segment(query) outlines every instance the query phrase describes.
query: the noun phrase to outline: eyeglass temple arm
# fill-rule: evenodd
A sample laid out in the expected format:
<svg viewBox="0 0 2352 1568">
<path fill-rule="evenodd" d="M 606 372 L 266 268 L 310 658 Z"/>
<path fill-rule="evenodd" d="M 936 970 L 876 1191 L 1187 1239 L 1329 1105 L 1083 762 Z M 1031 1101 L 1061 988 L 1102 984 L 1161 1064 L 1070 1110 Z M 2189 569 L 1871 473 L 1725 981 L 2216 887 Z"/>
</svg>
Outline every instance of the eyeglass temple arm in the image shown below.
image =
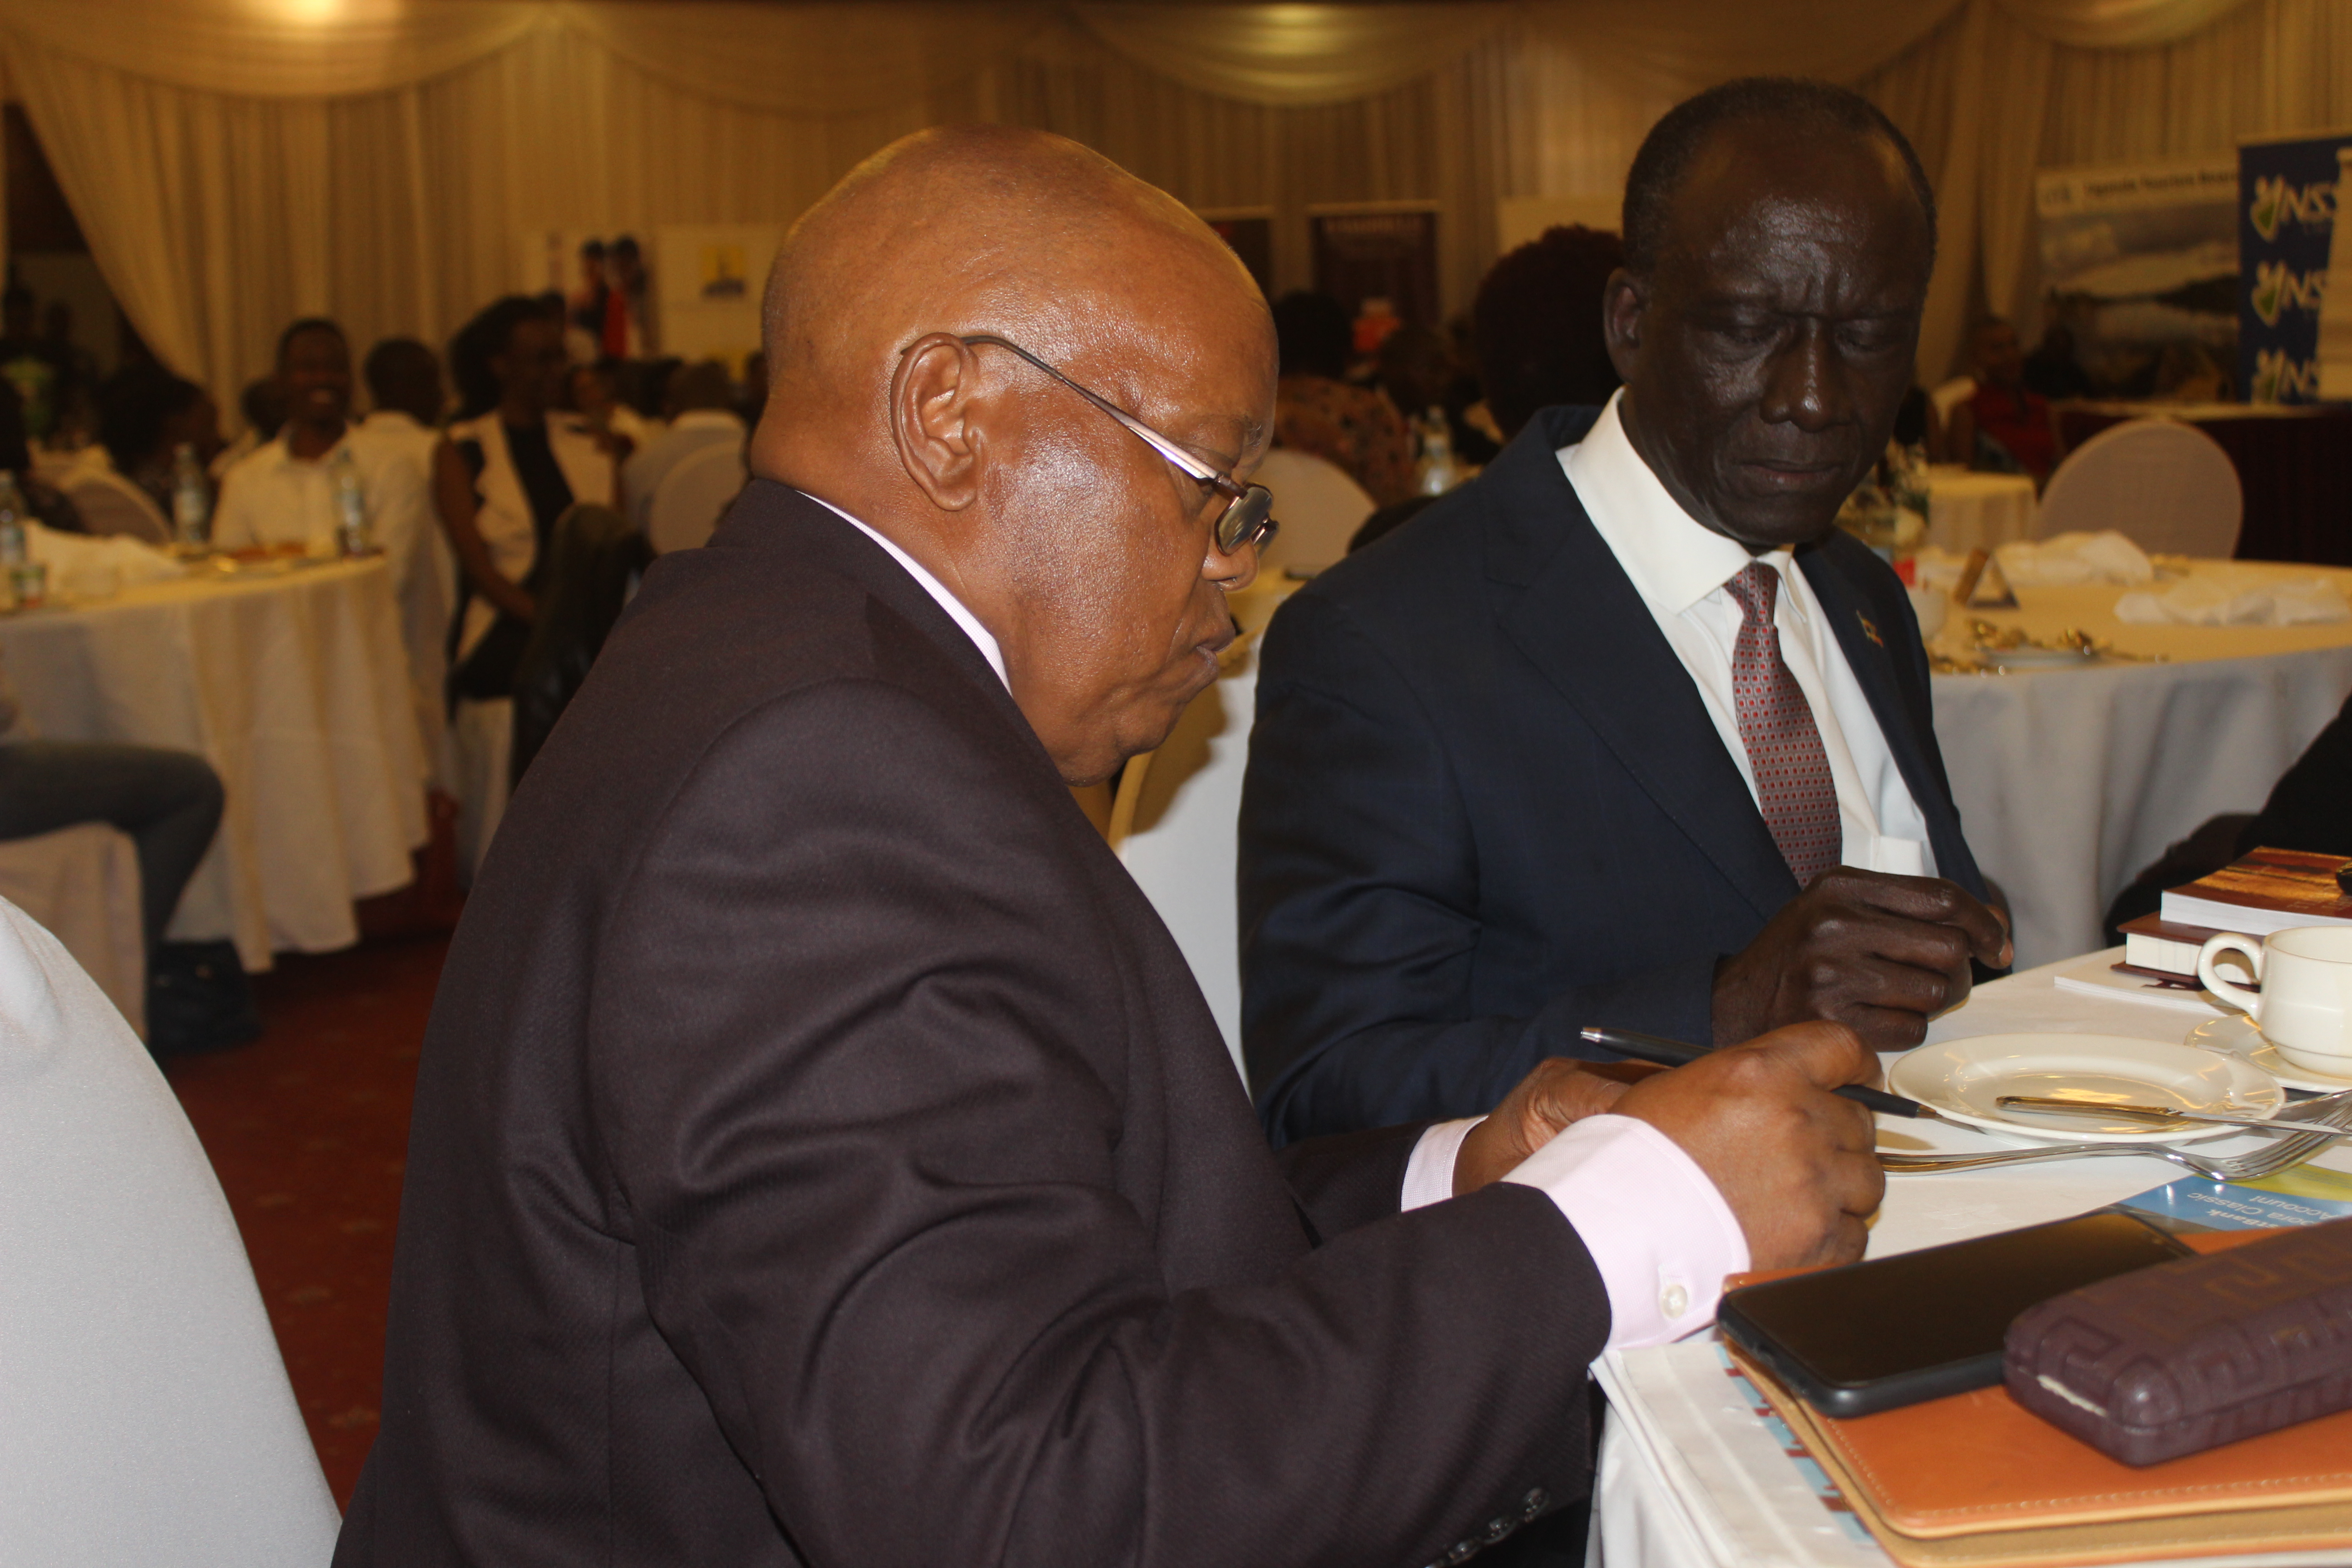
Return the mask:
<svg viewBox="0 0 2352 1568">
<path fill-rule="evenodd" d="M 992 334 L 978 334 L 959 339 L 967 345 L 988 344 L 1005 349 L 1073 390 L 1115 420 L 1192 479 L 1238 491 L 1224 476 L 1135 417 L 1012 342 Z"/>
</svg>

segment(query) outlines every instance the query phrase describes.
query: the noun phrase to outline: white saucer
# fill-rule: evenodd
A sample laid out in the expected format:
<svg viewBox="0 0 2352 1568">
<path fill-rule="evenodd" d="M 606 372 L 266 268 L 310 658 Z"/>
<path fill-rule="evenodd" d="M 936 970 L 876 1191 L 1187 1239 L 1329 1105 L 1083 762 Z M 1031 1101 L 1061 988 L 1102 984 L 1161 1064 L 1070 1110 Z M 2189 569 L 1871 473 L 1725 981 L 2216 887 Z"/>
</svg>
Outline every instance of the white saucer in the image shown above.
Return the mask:
<svg viewBox="0 0 2352 1568">
<path fill-rule="evenodd" d="M 2185 1040 L 2189 1047 L 2231 1052 L 2276 1079 L 2283 1087 L 2325 1093 L 2352 1089 L 2352 1078 L 2322 1074 L 2290 1061 L 2262 1035 L 2251 1018 L 2242 1014 L 2231 1014 L 2202 1022 L 2189 1032 Z"/>
<path fill-rule="evenodd" d="M 2242 1056 L 2152 1040 L 2105 1036 L 2036 1033 L 1979 1037 L 1918 1047 L 1896 1062 L 1887 1082 L 1894 1092 L 1922 1101 L 1953 1120 L 2022 1136 L 2064 1142 L 2183 1142 L 2233 1134 L 2230 1129 L 2194 1126 L 2168 1130 L 2118 1118 L 2002 1110 L 1995 1103 L 2000 1095 L 2050 1096 L 2094 1104 L 2139 1104 L 2261 1118 L 2273 1116 L 2285 1102 L 2280 1082 Z"/>
</svg>

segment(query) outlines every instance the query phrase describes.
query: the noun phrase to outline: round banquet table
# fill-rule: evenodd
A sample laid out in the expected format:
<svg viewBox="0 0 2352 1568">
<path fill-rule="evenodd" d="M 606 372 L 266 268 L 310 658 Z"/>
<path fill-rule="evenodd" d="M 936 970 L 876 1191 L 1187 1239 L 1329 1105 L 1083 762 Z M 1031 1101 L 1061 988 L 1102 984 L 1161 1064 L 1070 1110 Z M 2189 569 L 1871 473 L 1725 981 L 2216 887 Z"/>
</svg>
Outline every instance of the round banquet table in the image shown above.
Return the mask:
<svg viewBox="0 0 2352 1568">
<path fill-rule="evenodd" d="M 425 842 L 425 772 L 390 570 L 382 559 L 317 563 L 288 562 L 129 589 L 105 601 L 47 606 L 0 616 L 0 658 L 34 731 L 45 739 L 140 743 L 199 752 L 220 773 L 227 801 L 218 837 L 187 888 L 168 933 L 175 940 L 233 939 L 247 969 L 268 969 L 274 951 L 329 952 L 357 941 L 353 900 L 404 887 L 414 876 L 410 851 Z"/>
<path fill-rule="evenodd" d="M 2273 784 L 2352 693 L 2352 623 L 2281 627 L 2131 625 L 2115 619 L 2114 604 L 2126 590 L 2110 584 L 2017 588 L 2018 611 L 1952 610 L 1954 626 L 1976 617 L 2045 637 L 2070 627 L 2084 629 L 2127 653 L 2166 656 L 2167 663 L 2102 662 L 2092 666 L 1999 674 L 1936 674 L 1932 679 L 1935 727 L 1968 840 L 1982 869 L 2010 895 L 2021 967 L 2098 948 L 2102 918 L 2116 894 L 2166 848 L 2215 814 L 2259 810 Z M 2332 579 L 2352 600 L 2352 570 L 2226 563 L 2231 573 Z"/>
<path fill-rule="evenodd" d="M 1933 465 L 1927 473 L 1929 508 L 1927 543 L 1963 554 L 1976 547 L 1992 551 L 2003 544 L 2032 537 L 2038 501 L 2032 480 L 2024 475 L 1975 472 L 1958 465 Z"/>
<path fill-rule="evenodd" d="M 1610 1404 L 1596 1474 L 1591 1561 L 1615 1568 L 1890 1568 L 1891 1560 L 1843 1508 L 1825 1506 L 1819 1472 L 1794 1458 L 1784 1436 L 1755 1413 L 1725 1371 L 1718 1348 L 1705 1334 L 1671 1345 L 1607 1352 L 1593 1370 Z M 1872 1223 L 1867 1257 L 1878 1258 L 2083 1214 L 2189 1175 L 2159 1159 L 2116 1156 L 1957 1173 L 1889 1176 L 1883 1205 Z M 2054 986 L 2062 963 L 1992 983 L 1930 1025 L 1928 1042 L 2015 1032 L 2107 1034 L 2174 1042 L 2200 1022 L 2195 1015 L 2131 1000 L 2076 994 Z M 2011 1142 L 1964 1126 L 1881 1117 L 1878 1121 L 1881 1149 L 1979 1148 Z M 2347 1557 L 2340 1547 L 2319 1552 L 2197 1558 L 2198 1568 L 2343 1564 Z M 2342 1183 L 2352 1170 L 2352 1150 L 2341 1144 L 2302 1167 L 2322 1182 Z M 2260 1134 L 2200 1142 L 2199 1152 L 2236 1155 L 2260 1146 Z"/>
</svg>

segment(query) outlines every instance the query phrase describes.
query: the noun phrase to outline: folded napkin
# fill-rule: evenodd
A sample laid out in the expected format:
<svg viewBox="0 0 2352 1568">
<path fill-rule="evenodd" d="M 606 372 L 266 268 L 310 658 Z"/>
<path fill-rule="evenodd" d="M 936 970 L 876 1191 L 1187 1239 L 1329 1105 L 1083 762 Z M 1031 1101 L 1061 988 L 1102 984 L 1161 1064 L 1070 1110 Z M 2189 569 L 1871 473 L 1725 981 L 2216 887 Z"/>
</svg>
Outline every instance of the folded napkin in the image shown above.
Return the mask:
<svg viewBox="0 0 2352 1568">
<path fill-rule="evenodd" d="M 2152 583 L 2157 575 L 2149 557 L 2126 535 L 2112 530 L 2095 533 L 2066 532 L 2038 542 L 2019 541 L 2001 546 L 1995 554 L 2011 586 L 2047 586 L 2105 582 L 2130 585 Z"/>
<path fill-rule="evenodd" d="M 67 533 L 28 521 L 25 524 L 29 558 L 47 567 L 50 590 L 77 597 L 103 599 L 122 588 L 186 576 L 188 567 L 152 546 L 125 535 L 92 536 Z"/>
<path fill-rule="evenodd" d="M 2117 618 L 2127 623 L 2218 626 L 2285 626 L 2331 624 L 2352 620 L 2352 606 L 2334 583 L 2322 579 L 2261 578 L 2225 567 L 2203 570 L 2159 594 L 2144 590 L 2121 595 L 2114 610 Z"/>
</svg>

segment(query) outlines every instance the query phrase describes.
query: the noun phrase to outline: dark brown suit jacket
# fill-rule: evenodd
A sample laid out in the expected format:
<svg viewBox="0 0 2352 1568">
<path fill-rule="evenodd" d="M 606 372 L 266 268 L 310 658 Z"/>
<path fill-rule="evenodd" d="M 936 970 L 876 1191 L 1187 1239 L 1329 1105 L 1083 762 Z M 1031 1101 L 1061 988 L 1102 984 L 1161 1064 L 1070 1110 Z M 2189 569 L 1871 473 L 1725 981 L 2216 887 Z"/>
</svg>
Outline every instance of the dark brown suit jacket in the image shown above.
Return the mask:
<svg viewBox="0 0 2352 1568">
<path fill-rule="evenodd" d="M 1584 1489 L 1585 1367 L 1607 1335 L 1607 1300 L 1585 1249 L 1541 1193 L 1507 1186 L 1402 1217 L 1394 1213 L 1412 1129 L 1268 1151 L 1205 1006 L 1171 939 L 1090 826 L 979 651 L 887 552 L 801 494 L 755 482 L 707 547 L 661 561 L 516 795 L 456 937 L 423 1052 L 393 1287 L 383 1425 L 343 1531 L 336 1563 L 1023 1565 L 1319 1563 L 1414 1568 Z"/>
</svg>

